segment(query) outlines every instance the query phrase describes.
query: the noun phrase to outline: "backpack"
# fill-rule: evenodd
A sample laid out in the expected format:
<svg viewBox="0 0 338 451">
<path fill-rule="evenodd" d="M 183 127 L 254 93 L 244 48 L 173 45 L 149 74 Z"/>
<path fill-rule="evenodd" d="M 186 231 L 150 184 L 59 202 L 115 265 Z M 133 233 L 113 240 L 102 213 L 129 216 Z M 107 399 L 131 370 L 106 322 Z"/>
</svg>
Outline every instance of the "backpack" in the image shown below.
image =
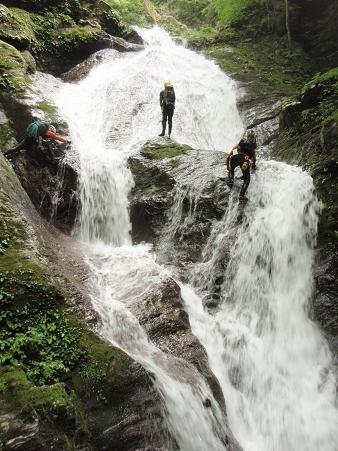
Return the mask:
<svg viewBox="0 0 338 451">
<path fill-rule="evenodd" d="M 174 106 L 175 104 L 175 95 L 174 90 L 171 86 L 171 88 L 167 89 L 164 94 L 164 99 L 165 105 L 170 105 Z"/>
<path fill-rule="evenodd" d="M 29 124 L 26 130 L 26 136 L 36 141 L 38 137 L 45 133 L 49 128 L 49 124 L 47 121 L 43 120 L 38 120 Z"/>
</svg>

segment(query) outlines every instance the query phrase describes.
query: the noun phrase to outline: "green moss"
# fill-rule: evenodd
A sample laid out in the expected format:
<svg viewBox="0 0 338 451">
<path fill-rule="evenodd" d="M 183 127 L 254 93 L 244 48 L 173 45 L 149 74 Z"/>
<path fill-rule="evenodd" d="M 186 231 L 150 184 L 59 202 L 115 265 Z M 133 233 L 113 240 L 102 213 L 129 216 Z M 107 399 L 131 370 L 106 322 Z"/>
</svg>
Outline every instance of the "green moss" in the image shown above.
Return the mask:
<svg viewBox="0 0 338 451">
<path fill-rule="evenodd" d="M 242 16 L 244 8 L 249 5 L 253 3 L 253 0 L 228 0 L 225 2 L 222 0 L 214 0 L 213 3 L 216 11 L 217 11 L 220 23 L 224 24 L 229 23 L 238 18 Z"/>
<path fill-rule="evenodd" d="M 79 345 L 86 358 L 83 363 L 73 375 L 73 382 L 78 392 L 87 397 L 93 397 L 98 401 L 107 401 L 112 385 L 115 390 L 127 383 L 130 372 L 131 360 L 128 356 L 118 349 L 114 348 L 104 341 L 100 339 L 93 333 L 87 332 L 80 336 Z"/>
<path fill-rule="evenodd" d="M 56 15 L 50 12 L 43 15 L 34 15 L 34 30 L 36 35 L 36 39 L 33 45 L 32 50 L 34 55 L 39 58 L 45 57 L 49 55 L 56 57 L 73 52 L 81 45 L 92 41 L 96 39 L 98 34 L 101 30 L 99 26 L 95 27 L 90 25 L 81 26 L 76 24 L 72 18 L 65 14 L 60 14 Z"/>
<path fill-rule="evenodd" d="M 56 107 L 48 102 L 46 101 L 41 101 L 37 103 L 37 107 L 46 113 L 52 115 L 56 113 Z"/>
<path fill-rule="evenodd" d="M 29 47 L 31 43 L 34 39 L 34 33 L 33 31 L 29 13 L 21 9 L 15 8 L 7 8 L 0 4 L 0 39 L 1 39 L 14 45 L 21 50 Z"/>
<path fill-rule="evenodd" d="M 10 209 L 0 202 L 0 234 L 2 242 L 6 240 L 7 246 L 11 251 L 15 253 L 15 249 L 23 245 L 23 244 L 27 239 L 27 233 L 23 224 L 11 211 Z M 7 261 L 1 265 L 1 259 L 0 262 L 0 270 L 7 268 L 11 260 L 15 261 L 17 259 L 17 255 L 14 255 L 12 259 L 9 255 Z M 5 257 L 0 253 L 0 259 Z M 0 170 L 2 170 L 1 166 Z"/>
<path fill-rule="evenodd" d="M 259 80 L 259 83 L 264 83 L 279 91 L 284 94 L 295 94 L 297 90 L 304 82 L 309 72 L 309 65 L 307 61 L 301 53 L 296 51 L 291 52 L 277 41 L 268 38 L 261 37 L 259 43 L 249 39 L 247 41 L 243 40 L 238 41 L 236 36 L 231 47 L 227 46 L 211 45 L 211 49 L 207 49 L 207 54 L 216 59 L 222 69 L 227 72 L 244 81 L 249 80 Z M 303 64 L 299 64 L 299 60 L 303 60 Z"/>
<path fill-rule="evenodd" d="M 157 160 L 167 158 L 173 158 L 185 153 L 192 149 L 189 145 L 182 145 L 175 143 L 167 145 L 153 144 L 147 144 L 143 147 L 141 151 L 140 150 L 141 155 L 148 159 Z"/>
<path fill-rule="evenodd" d="M 34 438 L 37 443 L 39 449 L 46 449 L 48 446 L 46 441 L 52 437 L 58 436 L 58 446 L 63 449 L 71 450 L 78 449 L 75 443 L 76 438 L 80 436 L 82 441 L 86 437 L 89 441 L 89 437 L 88 427 L 83 413 L 74 399 L 72 394 L 67 393 L 63 384 L 54 384 L 49 386 L 37 387 L 32 384 L 27 378 L 24 369 L 19 367 L 2 367 L 0 370 L 0 386 L 3 388 L 0 391 L 0 412 L 7 414 L 9 411 L 18 420 L 30 424 L 32 417 L 38 419 L 39 427 Z M 2 430 L 0 433 L 0 440 L 6 441 L 12 438 L 11 431 Z"/>
<path fill-rule="evenodd" d="M 25 59 L 18 50 L 11 45 L 4 42 L 0 40 L 0 89 L 4 89 L 10 90 L 16 92 L 22 92 L 30 82 L 30 79 L 27 74 L 28 65 Z"/>
<path fill-rule="evenodd" d="M 308 94 L 312 89 L 320 87 L 324 90 L 326 86 L 331 87 L 332 93 L 338 93 L 338 68 L 334 68 L 329 71 L 321 74 L 321 73 L 316 74 L 313 78 L 304 85 L 301 91 L 301 95 L 304 96 Z"/>
<path fill-rule="evenodd" d="M 107 0 L 107 2 L 112 8 L 112 14 L 117 12 L 119 17 L 124 24 L 137 25 L 141 26 L 147 24 L 145 9 L 143 0 Z"/>
<path fill-rule="evenodd" d="M 63 384 L 55 384 L 50 386 L 36 387 L 28 380 L 24 369 L 17 367 L 2 367 L 0 370 L 0 379 L 4 390 L 2 390 L 5 401 L 13 407 L 14 404 L 16 412 L 20 414 L 30 413 L 33 409 L 38 412 L 51 413 L 50 411 L 66 407 L 72 404 L 68 394 L 66 392 Z"/>
</svg>

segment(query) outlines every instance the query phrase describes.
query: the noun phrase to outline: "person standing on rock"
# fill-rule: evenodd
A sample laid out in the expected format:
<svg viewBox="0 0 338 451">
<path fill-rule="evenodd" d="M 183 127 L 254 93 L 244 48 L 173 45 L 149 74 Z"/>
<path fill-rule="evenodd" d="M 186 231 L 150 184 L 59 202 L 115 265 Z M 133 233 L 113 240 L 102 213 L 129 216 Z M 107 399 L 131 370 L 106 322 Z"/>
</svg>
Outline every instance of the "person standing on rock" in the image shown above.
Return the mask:
<svg viewBox="0 0 338 451">
<path fill-rule="evenodd" d="M 251 165 L 253 170 L 256 170 L 256 158 L 257 138 L 254 130 L 250 129 L 245 131 L 239 143 L 232 148 L 227 156 L 226 161 L 228 172 L 228 179 L 227 184 L 231 190 L 234 183 L 234 172 L 236 167 L 240 167 L 242 171 L 242 178 L 243 182 L 240 193 L 239 199 L 240 203 L 248 199 L 245 196 L 247 190 L 250 183 L 250 167 Z"/>
<path fill-rule="evenodd" d="M 165 135 L 167 120 L 169 125 L 168 134 L 170 138 L 172 129 L 172 120 L 174 112 L 175 106 L 175 93 L 174 89 L 172 85 L 168 80 L 164 84 L 164 89 L 160 93 L 160 104 L 162 111 L 162 131 L 158 136 L 163 136 Z"/>
<path fill-rule="evenodd" d="M 56 130 L 54 126 L 43 120 L 37 120 L 29 124 L 26 130 L 26 134 L 23 140 L 15 147 L 4 152 L 6 156 L 18 152 L 24 148 L 29 149 L 35 146 L 41 146 L 43 138 L 50 138 L 65 143 L 70 143 L 70 141 L 56 134 Z"/>
</svg>

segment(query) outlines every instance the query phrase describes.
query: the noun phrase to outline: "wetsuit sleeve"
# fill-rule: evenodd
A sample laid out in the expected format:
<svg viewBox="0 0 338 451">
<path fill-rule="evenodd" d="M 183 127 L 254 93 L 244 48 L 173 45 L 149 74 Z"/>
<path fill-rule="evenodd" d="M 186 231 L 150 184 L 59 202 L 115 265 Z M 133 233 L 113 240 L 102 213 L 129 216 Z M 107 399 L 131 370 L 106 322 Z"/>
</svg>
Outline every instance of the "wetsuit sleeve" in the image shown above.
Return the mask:
<svg viewBox="0 0 338 451">
<path fill-rule="evenodd" d="M 68 141 L 64 138 L 49 130 L 45 133 L 45 136 L 47 136 L 55 140 L 57 140 L 62 142 L 66 142 Z"/>
<path fill-rule="evenodd" d="M 162 108 L 163 104 L 164 97 L 164 93 L 162 90 L 160 93 L 160 105 Z"/>
</svg>

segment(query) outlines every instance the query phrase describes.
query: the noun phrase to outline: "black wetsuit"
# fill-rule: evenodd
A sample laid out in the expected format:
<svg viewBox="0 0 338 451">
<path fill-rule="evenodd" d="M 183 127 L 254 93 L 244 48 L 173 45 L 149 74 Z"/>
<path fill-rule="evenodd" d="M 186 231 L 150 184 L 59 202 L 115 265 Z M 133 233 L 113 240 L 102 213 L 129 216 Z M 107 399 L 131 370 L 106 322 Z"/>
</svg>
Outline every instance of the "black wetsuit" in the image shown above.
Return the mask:
<svg viewBox="0 0 338 451">
<path fill-rule="evenodd" d="M 243 184 L 241 188 L 240 195 L 240 200 L 243 200 L 246 192 L 250 183 L 250 159 L 253 163 L 253 169 L 257 168 L 256 167 L 256 152 L 255 152 L 257 145 L 255 144 L 249 144 L 242 140 L 241 140 L 238 145 L 237 149 L 238 153 L 234 155 L 230 155 L 228 158 L 228 167 L 229 171 L 228 186 L 232 188 L 234 181 L 234 172 L 236 167 L 240 166 L 243 176 Z"/>
<path fill-rule="evenodd" d="M 167 120 L 169 127 L 169 136 L 171 135 L 172 127 L 172 119 L 174 114 L 175 104 L 175 99 L 176 101 L 174 89 L 173 87 L 170 87 L 161 91 L 160 96 L 160 105 L 162 109 L 162 131 L 161 135 L 164 136 L 166 128 Z"/>
</svg>

